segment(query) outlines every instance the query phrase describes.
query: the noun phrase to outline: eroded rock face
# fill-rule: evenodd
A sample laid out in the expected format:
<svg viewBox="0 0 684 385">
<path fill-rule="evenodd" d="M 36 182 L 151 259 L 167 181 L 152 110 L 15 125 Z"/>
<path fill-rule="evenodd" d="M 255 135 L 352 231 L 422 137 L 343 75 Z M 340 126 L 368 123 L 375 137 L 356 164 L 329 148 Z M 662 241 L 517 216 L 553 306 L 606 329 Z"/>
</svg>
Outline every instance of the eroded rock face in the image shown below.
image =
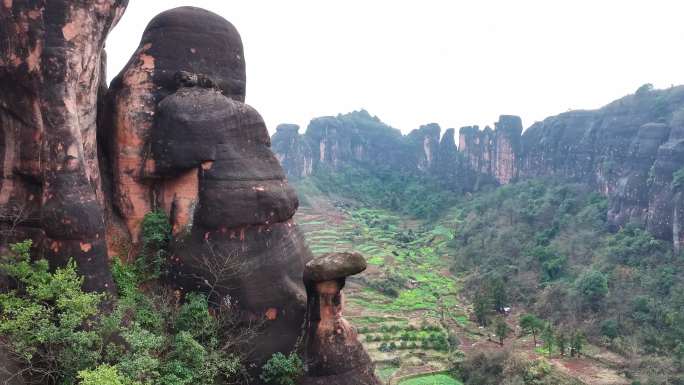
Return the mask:
<svg viewBox="0 0 684 385">
<path fill-rule="evenodd" d="M 322 144 L 320 148 L 338 155 L 322 155 L 318 164 L 314 153 L 313 171 L 320 163 L 336 168 L 341 164 L 365 167 L 372 171 L 389 171 L 432 176 L 454 192 L 478 191 L 486 185 L 506 184 L 522 179 L 549 177 L 587 184 L 609 198 L 608 222 L 614 230 L 633 222 L 645 226 L 659 239 L 672 240 L 678 251 L 684 239 L 684 216 L 680 214 L 682 196 L 672 186 L 674 173 L 684 167 L 684 85 L 664 90 L 643 90 L 615 101 L 598 110 L 569 111 L 534 124 L 522 133 L 522 124 L 519 116 L 501 115 L 494 128 L 471 126 L 460 128 L 456 151 L 453 130 L 447 130 L 438 143 L 439 127 L 433 124 L 424 126 L 406 135 L 379 135 L 383 130 L 369 122 L 370 116 L 366 112 L 314 119 L 301 140 Z M 362 143 L 364 150 L 357 153 L 372 154 L 363 158 L 351 157 L 350 142 Z M 343 135 L 351 139 L 334 139 Z"/>
<path fill-rule="evenodd" d="M 155 207 L 152 197 L 157 189 L 163 189 L 163 183 L 151 182 L 170 171 L 162 164 L 157 171 L 150 138 L 155 131 L 157 105 L 190 79 L 183 79 L 183 71 L 209 79 L 211 84 L 226 97 L 242 103 L 245 97 L 245 65 L 241 40 L 234 26 L 221 17 L 208 11 L 192 7 L 182 7 L 160 13 L 148 24 L 138 48 L 126 66 L 112 82 L 108 97 L 108 113 L 111 126 L 102 128 L 102 140 L 112 165 L 114 206 L 124 219 L 128 230 L 134 241 L 138 240 L 140 224 L 144 215 Z M 198 197 L 186 194 L 177 201 L 181 211 L 190 213 Z M 188 164 L 175 170 L 189 170 Z M 195 139 L 194 144 L 207 139 L 206 134 L 203 139 Z M 201 88 L 207 85 L 197 84 Z"/>
<path fill-rule="evenodd" d="M 313 157 L 311 148 L 308 142 L 303 139 L 299 134 L 299 126 L 292 124 L 280 124 L 276 129 L 276 133 L 272 136 L 273 150 L 284 169 L 288 178 L 293 179 L 299 179 L 311 175 L 313 171 Z"/>
<path fill-rule="evenodd" d="M 359 253 L 330 253 L 320 256 L 306 264 L 304 275 L 304 281 L 307 289 L 308 299 L 305 361 L 306 365 L 306 374 L 300 382 L 302 384 L 350 385 L 381 384 L 374 374 L 374 366 L 367 353 L 359 341 L 357 332 L 342 316 L 344 301 L 342 290 L 347 276 L 359 273 L 366 269 L 365 259 Z"/>
<path fill-rule="evenodd" d="M 518 158 L 520 151 L 520 136 L 522 132 L 522 123 L 519 117 L 511 115 L 501 115 L 493 130 L 489 127 L 479 131 L 478 126 L 462 127 L 459 132 L 459 151 L 463 153 L 471 167 L 478 173 L 493 176 L 499 184 L 508 184 L 518 176 Z"/>
<path fill-rule="evenodd" d="M 681 227 L 675 219 L 676 196 L 672 185 L 673 173 L 684 166 L 682 136 L 684 100 L 684 86 L 664 90 L 641 92 L 620 99 L 598 110 L 588 111 L 574 111 L 548 118 L 531 126 L 522 136 L 522 147 L 518 165 L 520 177 L 527 178 L 537 176 L 553 176 L 587 183 L 609 198 L 608 222 L 616 229 L 630 222 L 644 225 L 658 238 L 672 240 L 681 236 Z"/>
<path fill-rule="evenodd" d="M 0 192 L 0 209 L 19 222 L 9 220 L 3 223 L 4 233 L 12 235 L 4 242 L 31 237 L 53 264 L 63 264 L 68 257 L 73 257 L 85 279 L 84 288 L 91 290 L 114 290 L 112 279 L 108 268 L 105 238 L 104 207 L 96 140 L 97 102 L 98 92 L 104 79 L 104 63 L 103 48 L 106 36 L 120 18 L 127 4 L 127 0 L 81 1 L 5 1 L 0 4 L 0 112 L 2 174 Z"/>
<path fill-rule="evenodd" d="M 234 27 L 220 16 L 198 8 L 182 7 L 161 13 L 150 22 L 133 57 L 113 82 L 109 92 L 107 109 L 112 125 L 102 130 L 101 135 L 108 148 L 107 155 L 112 164 L 112 192 L 115 212 L 120 215 L 133 242 L 138 242 L 141 219 L 152 209 L 162 209 L 170 215 L 174 233 L 172 283 L 183 289 L 211 291 L 214 300 L 236 302 L 252 320 L 265 320 L 264 332 L 255 340 L 256 354 L 252 359 L 258 368 L 275 351 L 287 352 L 293 350 L 304 321 L 306 295 L 301 278 L 304 264 L 312 257 L 297 227 L 291 219 L 297 209 L 298 201 L 270 147 L 270 139 L 263 120 L 256 110 L 245 103 L 245 67 L 241 39 Z M 216 279 L 215 275 L 225 261 L 237 261 L 240 266 L 232 265 Z"/>
<path fill-rule="evenodd" d="M 293 125 L 281 125 L 272 137 L 273 149 L 290 179 L 298 179 L 310 175 L 318 170 L 339 170 L 348 167 L 365 167 L 369 169 L 424 176 L 430 175 L 459 191 L 470 184 L 465 182 L 466 178 L 475 179 L 475 174 L 466 165 L 456 148 L 452 128 L 451 135 L 442 136 L 439 124 L 433 123 L 422 126 L 407 135 L 402 135 L 400 131 L 385 124 L 364 110 L 342 115 L 316 118 L 312 120 L 303 134 L 298 134 L 298 127 Z"/>
</svg>

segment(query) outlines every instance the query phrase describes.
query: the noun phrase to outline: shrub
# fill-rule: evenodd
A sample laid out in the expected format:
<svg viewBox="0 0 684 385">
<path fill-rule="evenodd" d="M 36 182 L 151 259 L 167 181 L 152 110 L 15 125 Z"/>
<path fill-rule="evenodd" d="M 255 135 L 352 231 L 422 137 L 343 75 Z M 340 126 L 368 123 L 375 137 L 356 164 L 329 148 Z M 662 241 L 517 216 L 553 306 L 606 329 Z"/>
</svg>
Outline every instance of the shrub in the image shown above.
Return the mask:
<svg viewBox="0 0 684 385">
<path fill-rule="evenodd" d="M 175 329 L 179 332 L 188 332 L 195 338 L 202 340 L 207 340 L 215 335 L 217 326 L 216 321 L 209 312 L 208 298 L 203 294 L 193 293 L 188 293 L 185 297 L 185 302 L 180 308 L 175 323 Z"/>
<path fill-rule="evenodd" d="M 293 352 L 286 356 L 280 352 L 276 352 L 272 356 L 262 368 L 262 372 L 260 378 L 267 383 L 282 385 L 295 385 L 297 379 L 303 374 L 303 364 L 301 359 L 297 354 Z"/>
<path fill-rule="evenodd" d="M 29 372 L 40 373 L 46 369 L 55 370 L 61 382 L 74 383 L 78 372 L 94 366 L 100 358 L 98 347 L 101 342 L 99 335 L 92 330 L 94 323 L 92 317 L 96 315 L 103 296 L 97 293 L 86 293 L 81 290 L 83 278 L 77 274 L 75 263 L 71 259 L 65 266 L 50 272 L 47 260 L 41 259 L 32 262 L 30 256 L 31 240 L 10 245 L 11 254 L 1 258 L 0 270 L 16 281 L 19 289 L 0 294 L 0 333 L 9 340 L 8 348 L 18 357 L 25 362 Z"/>
<path fill-rule="evenodd" d="M 619 326 L 617 320 L 613 319 L 607 319 L 602 322 L 600 326 L 601 332 L 602 334 L 612 340 L 618 337 L 619 333 Z"/>
<path fill-rule="evenodd" d="M 109 365 L 103 364 L 92 370 L 83 370 L 78 372 L 79 385 L 125 385 L 125 380 L 118 372 L 116 368 Z"/>
<path fill-rule="evenodd" d="M 171 237 L 171 227 L 169 219 L 163 211 L 153 211 L 144 215 L 141 227 L 142 254 L 136 260 L 136 264 L 140 273 L 144 273 L 147 278 L 156 278 L 160 276 L 167 257 L 167 250 Z"/>
<path fill-rule="evenodd" d="M 595 270 L 592 270 L 585 273 L 577 279 L 576 286 L 581 296 L 589 305 L 592 309 L 596 310 L 608 293 L 608 281 L 606 275 L 599 271 Z"/>
</svg>

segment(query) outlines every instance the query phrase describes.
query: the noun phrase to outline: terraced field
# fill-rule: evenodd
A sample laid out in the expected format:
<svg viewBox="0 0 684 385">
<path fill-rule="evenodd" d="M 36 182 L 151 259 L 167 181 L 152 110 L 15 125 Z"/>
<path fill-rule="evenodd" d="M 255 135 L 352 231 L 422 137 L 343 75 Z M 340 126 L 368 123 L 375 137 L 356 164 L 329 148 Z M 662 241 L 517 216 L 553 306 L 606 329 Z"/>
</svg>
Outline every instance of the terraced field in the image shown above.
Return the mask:
<svg viewBox="0 0 684 385">
<path fill-rule="evenodd" d="M 463 279 L 448 270 L 454 252 L 449 245 L 459 226 L 459 208 L 455 207 L 445 213 L 437 223 L 426 223 L 382 209 L 366 207 L 358 202 L 343 198 L 325 195 L 309 184 L 297 187 L 302 205 L 294 218 L 304 232 L 309 246 L 315 255 L 335 251 L 357 251 L 364 255 L 368 263 L 368 269 L 363 273 L 348 280 L 345 290 L 346 316 L 359 330 L 360 339 L 376 364 L 377 375 L 386 383 L 393 385 L 443 384 L 452 385 L 461 383 L 441 372 L 448 368 L 448 360 L 461 358 L 477 352 L 507 349 L 531 360 L 539 360 L 551 365 L 558 377 L 580 379 L 589 385 L 611 385 L 628 383 L 618 373 L 619 362 L 604 364 L 590 358 L 571 358 L 543 354 L 528 337 L 507 338 L 503 348 L 495 340 L 493 327 L 481 328 L 473 320 L 472 307 L 460 293 Z M 505 320 L 515 335 L 519 335 L 518 318 L 525 310 L 517 307 Z M 605 350 L 588 344 L 585 350 L 590 357 L 605 354 Z M 578 383 L 569 380 L 561 383 Z"/>
<path fill-rule="evenodd" d="M 446 362 L 449 352 L 458 348 L 458 338 L 448 332 L 449 326 L 469 322 L 466 311 L 458 302 L 459 282 L 447 269 L 448 242 L 453 235 L 455 223 L 445 223 L 427 228 L 419 221 L 401 217 L 385 210 L 364 208 L 349 202 L 318 202 L 307 196 L 306 203 L 299 210 L 295 218 L 305 234 L 308 244 L 315 255 L 335 251 L 355 251 L 364 255 L 369 265 L 368 270 L 360 276 L 350 279 L 346 289 L 346 317 L 358 327 L 362 341 L 376 363 L 378 374 L 383 380 L 413 374 L 446 369 Z"/>
</svg>

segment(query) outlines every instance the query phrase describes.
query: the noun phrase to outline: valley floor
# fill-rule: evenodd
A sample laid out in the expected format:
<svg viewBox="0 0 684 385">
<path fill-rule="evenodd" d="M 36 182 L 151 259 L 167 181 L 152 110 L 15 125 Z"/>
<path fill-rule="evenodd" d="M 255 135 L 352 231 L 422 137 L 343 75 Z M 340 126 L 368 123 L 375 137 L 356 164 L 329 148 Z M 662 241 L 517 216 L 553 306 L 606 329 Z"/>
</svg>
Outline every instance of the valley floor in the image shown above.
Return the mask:
<svg viewBox="0 0 684 385">
<path fill-rule="evenodd" d="M 457 223 L 450 219 L 458 215 L 445 215 L 443 220 L 431 225 L 386 210 L 365 208 L 352 201 L 338 198 L 307 196 L 295 218 L 305 234 L 309 246 L 315 255 L 333 251 L 358 251 L 366 257 L 369 266 L 366 272 L 348 281 L 345 316 L 359 329 L 360 338 L 374 361 L 380 378 L 390 384 L 434 383 L 451 385 L 449 377 L 440 374 L 448 369 L 449 351 L 456 346 L 467 356 L 477 352 L 507 349 L 533 360 L 541 359 L 551 363 L 561 377 L 568 377 L 590 385 L 618 385 L 631 383 L 618 372 L 622 362 L 619 356 L 593 346 L 587 348 L 585 358 L 567 358 L 556 355 L 548 356 L 533 344 L 531 336 L 518 338 L 519 331 L 517 319 L 523 309 L 512 309 L 506 320 L 515 335 L 506 339 L 503 348 L 499 345 L 492 331 L 478 326 L 474 321 L 471 304 L 460 294 L 463 279 L 449 270 L 449 240 L 454 236 Z M 412 378 L 421 374 L 429 374 L 424 380 Z"/>
</svg>

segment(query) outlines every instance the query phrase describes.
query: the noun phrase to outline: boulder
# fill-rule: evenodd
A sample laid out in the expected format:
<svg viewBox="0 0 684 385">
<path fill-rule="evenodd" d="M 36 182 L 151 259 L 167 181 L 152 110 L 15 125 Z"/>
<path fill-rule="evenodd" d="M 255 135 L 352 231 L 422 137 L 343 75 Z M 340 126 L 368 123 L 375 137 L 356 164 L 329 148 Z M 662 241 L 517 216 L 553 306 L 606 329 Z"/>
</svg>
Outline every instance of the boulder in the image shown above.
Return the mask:
<svg viewBox="0 0 684 385">
<path fill-rule="evenodd" d="M 365 259 L 361 254 L 353 252 L 336 252 L 323 254 L 308 262 L 305 266 L 303 277 L 305 281 L 320 282 L 334 280 L 357 274 L 362 272 L 368 267 Z"/>
</svg>

